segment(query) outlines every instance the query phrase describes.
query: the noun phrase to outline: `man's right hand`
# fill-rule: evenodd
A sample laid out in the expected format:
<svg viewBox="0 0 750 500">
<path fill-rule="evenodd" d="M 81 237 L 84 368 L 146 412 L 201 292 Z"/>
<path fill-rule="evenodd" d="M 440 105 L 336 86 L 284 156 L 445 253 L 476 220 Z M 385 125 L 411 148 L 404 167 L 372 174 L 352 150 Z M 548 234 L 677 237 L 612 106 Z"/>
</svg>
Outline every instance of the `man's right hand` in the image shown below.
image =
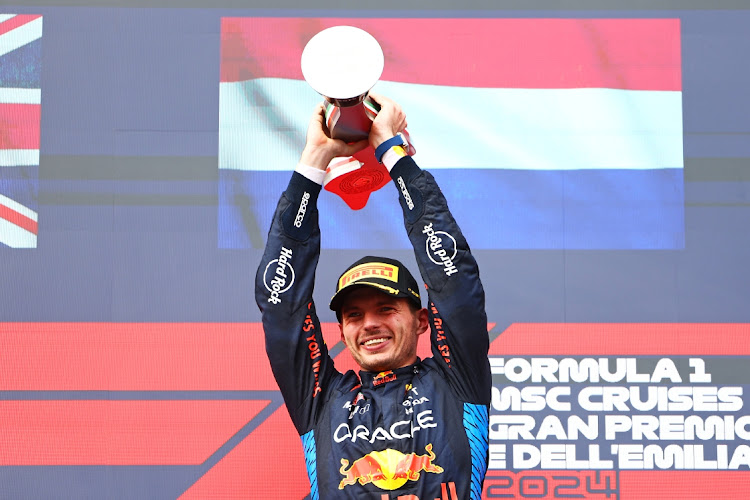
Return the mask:
<svg viewBox="0 0 750 500">
<path fill-rule="evenodd" d="M 406 129 L 407 125 L 406 115 L 399 104 L 392 100 L 384 96 L 370 92 L 368 95 L 380 106 L 380 110 L 373 121 L 369 136 L 369 144 L 375 149 L 382 143 L 398 134 Z"/>
<path fill-rule="evenodd" d="M 318 105 L 309 122 L 306 138 L 306 143 L 299 162 L 325 171 L 331 160 L 336 157 L 344 157 L 351 156 L 367 147 L 368 143 L 367 139 L 354 143 L 348 144 L 338 139 L 333 139 L 329 137 L 326 131 L 325 120 L 325 108 L 323 104 Z"/>
</svg>

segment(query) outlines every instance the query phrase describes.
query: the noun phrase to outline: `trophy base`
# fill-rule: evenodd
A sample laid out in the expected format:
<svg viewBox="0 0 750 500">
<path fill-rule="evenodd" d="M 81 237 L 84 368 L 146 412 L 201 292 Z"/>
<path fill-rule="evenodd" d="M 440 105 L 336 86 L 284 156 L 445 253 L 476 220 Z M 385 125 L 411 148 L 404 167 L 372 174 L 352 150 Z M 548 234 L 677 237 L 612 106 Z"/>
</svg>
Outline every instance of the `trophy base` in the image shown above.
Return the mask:
<svg viewBox="0 0 750 500">
<path fill-rule="evenodd" d="M 374 153 L 371 147 L 359 152 L 354 158 L 347 158 L 331 164 L 327 170 L 323 185 L 326 190 L 338 194 L 352 210 L 360 210 L 366 205 L 372 192 L 380 189 L 390 181 L 390 176 L 386 168 L 381 164 L 374 160 Z M 357 157 L 366 158 L 365 162 L 360 161 Z"/>
</svg>

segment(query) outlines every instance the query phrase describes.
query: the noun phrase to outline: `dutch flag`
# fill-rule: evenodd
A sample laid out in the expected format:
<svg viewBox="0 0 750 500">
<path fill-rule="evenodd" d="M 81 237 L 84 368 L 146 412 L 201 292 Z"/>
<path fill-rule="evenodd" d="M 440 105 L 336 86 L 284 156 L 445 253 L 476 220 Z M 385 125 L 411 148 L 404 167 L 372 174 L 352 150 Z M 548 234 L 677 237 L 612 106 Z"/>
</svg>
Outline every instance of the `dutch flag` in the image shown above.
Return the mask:
<svg viewBox="0 0 750 500">
<path fill-rule="evenodd" d="M 298 159 L 310 113 L 321 98 L 303 80 L 299 60 L 306 41 L 323 29 L 342 24 L 362 28 L 378 40 L 385 53 L 385 70 L 374 90 L 398 101 L 406 111 L 411 135 L 417 148 L 416 163 L 435 174 L 466 237 L 476 249 L 676 249 L 684 247 L 682 112 L 680 29 L 679 19 L 498 19 L 226 18 L 222 19 L 219 154 L 219 246 L 226 248 L 262 247 L 275 205 Z M 402 230 L 396 192 L 388 186 L 375 193 L 364 210 L 352 212 L 335 196 L 325 192 L 319 200 L 323 248 L 411 248 Z"/>
</svg>

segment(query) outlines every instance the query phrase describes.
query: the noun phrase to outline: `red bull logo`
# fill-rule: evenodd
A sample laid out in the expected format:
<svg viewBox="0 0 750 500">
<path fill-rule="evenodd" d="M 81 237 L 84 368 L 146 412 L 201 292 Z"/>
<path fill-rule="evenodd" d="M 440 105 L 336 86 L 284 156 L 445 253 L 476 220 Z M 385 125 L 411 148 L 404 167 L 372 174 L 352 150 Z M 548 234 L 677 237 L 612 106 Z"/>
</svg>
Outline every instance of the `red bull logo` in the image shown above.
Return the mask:
<svg viewBox="0 0 750 500">
<path fill-rule="evenodd" d="M 389 370 L 390 371 L 379 372 L 373 379 L 373 386 L 377 387 L 378 386 L 384 383 L 390 382 L 396 380 L 397 378 L 396 374 Z"/>
<path fill-rule="evenodd" d="M 370 483 L 384 490 L 394 490 L 400 488 L 408 481 L 417 481 L 423 472 L 440 474 L 444 469 L 433 462 L 436 457 L 432 450 L 433 445 L 429 444 L 425 447 L 426 455 L 419 455 L 415 453 L 405 454 L 399 451 L 391 449 L 369 453 L 363 457 L 356 460 L 349 467 L 349 460 L 341 459 L 340 473 L 344 476 L 339 485 L 339 490 L 359 482 L 360 486 Z"/>
</svg>

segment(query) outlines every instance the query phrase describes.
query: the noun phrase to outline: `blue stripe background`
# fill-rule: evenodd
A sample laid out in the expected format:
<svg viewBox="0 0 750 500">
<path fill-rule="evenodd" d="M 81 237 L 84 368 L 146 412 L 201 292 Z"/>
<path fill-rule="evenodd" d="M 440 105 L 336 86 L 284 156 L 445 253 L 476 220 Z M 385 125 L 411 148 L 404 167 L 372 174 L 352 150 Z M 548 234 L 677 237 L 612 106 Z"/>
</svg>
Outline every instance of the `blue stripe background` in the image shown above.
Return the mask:
<svg viewBox="0 0 750 500">
<path fill-rule="evenodd" d="M 41 76 L 41 70 L 39 62 L 41 61 L 41 39 L 38 39 L 0 57 L 0 87 L 17 88 L 40 88 Z"/>
<path fill-rule="evenodd" d="M 9 167 L 0 167 L 0 194 L 5 196 L 35 211 L 38 211 L 38 196 L 39 186 L 38 175 L 39 167 L 35 165 L 31 166 Z"/>
<path fill-rule="evenodd" d="M 446 169 L 432 172 L 440 185 L 458 222 L 474 249 L 680 249 L 684 247 L 684 194 L 682 169 L 549 171 Z M 251 233 L 258 230 L 264 240 L 278 198 L 290 178 L 290 172 L 252 172 L 221 170 L 218 177 L 220 183 L 218 220 L 219 248 L 249 248 L 257 244 Z M 388 185 L 373 195 L 365 208 L 360 211 L 351 211 L 337 195 L 326 192 L 319 199 L 322 248 L 337 249 L 373 248 L 406 249 L 412 248 L 401 230 L 402 218 L 395 188 Z"/>
</svg>

